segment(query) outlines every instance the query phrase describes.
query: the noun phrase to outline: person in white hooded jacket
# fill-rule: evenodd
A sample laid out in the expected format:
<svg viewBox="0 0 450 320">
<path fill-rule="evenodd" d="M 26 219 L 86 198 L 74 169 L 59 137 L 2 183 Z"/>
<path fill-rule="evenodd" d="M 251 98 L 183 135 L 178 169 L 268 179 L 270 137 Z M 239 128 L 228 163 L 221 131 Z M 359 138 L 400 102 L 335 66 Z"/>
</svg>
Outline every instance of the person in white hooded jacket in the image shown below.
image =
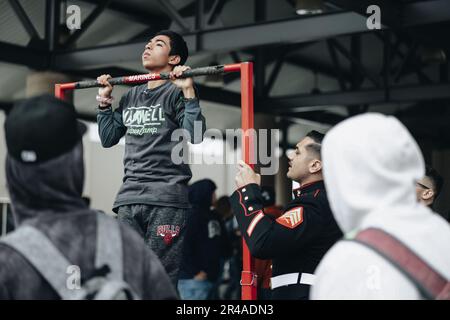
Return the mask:
<svg viewBox="0 0 450 320">
<path fill-rule="evenodd" d="M 324 179 L 332 211 L 337 223 L 348 239 L 359 232 L 371 228 L 381 229 L 399 240 L 432 268 L 448 280 L 450 276 L 450 228 L 447 222 L 427 207 L 417 201 L 414 184 L 424 176 L 425 168 L 423 157 L 417 144 L 406 128 L 394 117 L 369 112 L 344 121 L 329 131 L 325 137 L 322 150 Z M 318 266 L 316 273 L 316 281 L 311 292 L 311 299 L 420 299 L 424 298 L 417 286 L 398 268 L 373 249 L 354 241 L 341 240 L 332 247 Z"/>
</svg>

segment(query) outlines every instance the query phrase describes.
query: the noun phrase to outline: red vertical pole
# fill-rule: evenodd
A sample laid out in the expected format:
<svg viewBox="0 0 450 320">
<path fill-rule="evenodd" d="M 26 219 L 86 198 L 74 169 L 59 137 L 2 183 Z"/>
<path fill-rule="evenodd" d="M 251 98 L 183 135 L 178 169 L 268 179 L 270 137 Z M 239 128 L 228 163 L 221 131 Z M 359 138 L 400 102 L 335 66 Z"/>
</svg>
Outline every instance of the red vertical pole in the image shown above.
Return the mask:
<svg viewBox="0 0 450 320">
<path fill-rule="evenodd" d="M 254 159 L 254 147 L 253 134 L 247 131 L 254 128 L 253 93 L 253 63 L 249 62 L 241 63 L 241 126 L 243 131 L 242 142 L 242 156 L 244 161 L 253 167 L 253 164 L 250 164 L 250 159 Z M 242 294 L 242 300 L 256 300 L 257 296 L 256 277 L 254 273 L 254 260 L 246 244 L 244 239 L 242 239 L 243 257 L 243 268 L 241 276 Z"/>
<path fill-rule="evenodd" d="M 65 99 L 64 90 L 63 90 L 61 85 L 60 84 L 56 84 L 55 87 L 55 97 L 60 99 L 63 100 Z"/>
</svg>

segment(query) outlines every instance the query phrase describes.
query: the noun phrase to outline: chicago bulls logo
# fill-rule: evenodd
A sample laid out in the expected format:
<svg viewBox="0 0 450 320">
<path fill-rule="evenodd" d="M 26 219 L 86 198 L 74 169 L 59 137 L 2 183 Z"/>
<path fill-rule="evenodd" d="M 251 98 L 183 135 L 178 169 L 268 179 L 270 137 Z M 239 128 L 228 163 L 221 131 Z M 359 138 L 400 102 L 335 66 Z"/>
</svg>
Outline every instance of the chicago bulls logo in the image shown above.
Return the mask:
<svg viewBox="0 0 450 320">
<path fill-rule="evenodd" d="M 157 235 L 163 237 L 163 239 L 164 243 L 168 246 L 172 244 L 173 240 L 174 237 L 178 236 L 180 231 L 180 227 L 179 226 L 171 225 L 161 225 L 157 227 Z"/>
<path fill-rule="evenodd" d="M 277 219 L 276 218 L 277 223 L 278 223 L 284 226 L 292 229 L 296 227 L 302 223 L 303 221 L 303 207 L 298 207 L 288 211 L 281 216 Z"/>
</svg>

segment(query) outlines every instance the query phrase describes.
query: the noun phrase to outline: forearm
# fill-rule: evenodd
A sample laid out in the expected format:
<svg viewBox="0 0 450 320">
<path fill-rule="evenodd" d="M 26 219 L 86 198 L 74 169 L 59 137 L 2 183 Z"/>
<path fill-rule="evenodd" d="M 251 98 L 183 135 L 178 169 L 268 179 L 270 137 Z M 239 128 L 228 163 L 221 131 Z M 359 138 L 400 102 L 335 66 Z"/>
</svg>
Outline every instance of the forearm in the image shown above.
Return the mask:
<svg viewBox="0 0 450 320">
<path fill-rule="evenodd" d="M 196 97 L 195 89 L 192 87 L 188 87 L 190 88 L 183 88 L 182 90 L 184 98 L 189 99 L 197 98 Z"/>
<path fill-rule="evenodd" d="M 230 201 L 241 233 L 245 239 L 251 253 L 255 257 L 264 259 L 271 258 L 267 251 L 267 239 L 272 231 L 273 219 L 263 213 L 263 201 L 259 186 L 255 184 L 250 184 L 235 191 L 232 195 Z"/>
<path fill-rule="evenodd" d="M 97 120 L 99 132 L 100 139 L 103 147 L 108 148 L 116 145 L 124 134 L 125 130 L 121 117 L 113 112 L 111 107 L 99 110 L 97 116 Z"/>
<path fill-rule="evenodd" d="M 186 130 L 189 134 L 191 138 L 191 143 L 200 143 L 203 141 L 203 137 L 206 127 L 205 119 L 202 114 L 198 99 L 197 98 L 189 99 L 185 98 L 184 103 L 185 104 L 184 115 L 181 127 Z"/>
</svg>

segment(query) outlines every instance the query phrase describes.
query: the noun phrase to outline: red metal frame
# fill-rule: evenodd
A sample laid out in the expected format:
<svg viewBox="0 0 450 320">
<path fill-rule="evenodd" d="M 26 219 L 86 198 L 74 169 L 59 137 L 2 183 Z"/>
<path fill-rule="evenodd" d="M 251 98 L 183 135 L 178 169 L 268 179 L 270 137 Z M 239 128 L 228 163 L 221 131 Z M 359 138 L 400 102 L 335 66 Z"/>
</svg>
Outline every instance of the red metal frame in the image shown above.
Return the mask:
<svg viewBox="0 0 450 320">
<path fill-rule="evenodd" d="M 254 128 L 253 81 L 253 63 L 243 63 L 240 65 L 241 79 L 241 127 L 243 131 L 242 140 L 242 152 L 243 160 L 253 168 L 253 164 L 250 164 L 250 159 L 254 159 L 254 147 L 253 134 L 249 134 L 249 130 Z M 257 296 L 257 281 L 256 276 L 254 273 L 254 262 L 244 238 L 242 238 L 243 258 L 243 268 L 241 276 L 242 293 L 241 296 L 242 300 L 256 300 Z"/>
<path fill-rule="evenodd" d="M 254 147 L 253 134 L 249 134 L 249 130 L 254 129 L 253 71 L 253 63 L 249 62 L 244 63 L 224 65 L 224 72 L 240 72 L 241 76 L 241 127 L 243 131 L 242 140 L 242 155 L 243 159 L 246 163 L 250 163 L 250 159 L 254 159 Z M 241 276 L 242 294 L 242 300 L 256 300 L 257 296 L 257 280 L 254 271 L 254 260 L 246 244 L 243 238 L 243 268 Z M 76 90 L 76 83 L 55 84 L 55 96 L 61 99 L 65 99 L 65 90 Z M 140 76 L 132 76 L 126 77 L 129 82 L 137 83 L 152 80 L 158 80 L 157 76 L 152 75 L 151 78 Z"/>
<path fill-rule="evenodd" d="M 55 96 L 60 99 L 64 100 L 65 98 L 65 91 L 70 90 L 74 90 L 75 88 L 75 83 L 65 83 L 61 84 L 56 84 L 55 87 Z"/>
</svg>

